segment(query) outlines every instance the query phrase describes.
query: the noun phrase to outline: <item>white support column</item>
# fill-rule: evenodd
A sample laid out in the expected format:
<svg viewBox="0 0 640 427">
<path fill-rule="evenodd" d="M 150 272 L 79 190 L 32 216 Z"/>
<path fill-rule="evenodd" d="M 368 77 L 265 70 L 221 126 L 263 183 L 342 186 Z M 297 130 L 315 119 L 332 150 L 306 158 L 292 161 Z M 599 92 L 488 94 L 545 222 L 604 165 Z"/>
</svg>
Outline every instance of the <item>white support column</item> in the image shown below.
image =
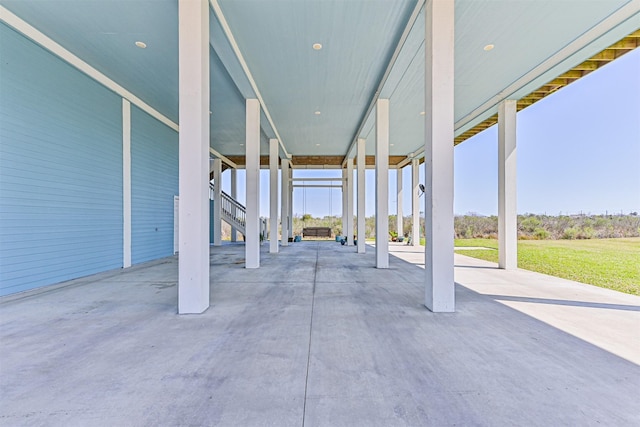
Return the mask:
<svg viewBox="0 0 640 427">
<path fill-rule="evenodd" d="M 453 174 L 454 108 L 454 0 L 431 0 L 426 3 L 425 10 L 425 165 L 426 190 L 425 199 L 426 226 L 425 271 L 426 275 L 425 292 L 425 306 L 433 312 L 455 312 L 454 275 Z"/>
<path fill-rule="evenodd" d="M 131 106 L 129 101 L 123 98 L 122 103 L 123 133 L 123 155 L 122 159 L 123 171 L 123 268 L 127 268 L 131 266 L 132 262 L 131 257 Z"/>
<path fill-rule="evenodd" d="M 231 167 L 230 171 L 231 197 L 235 200 L 237 200 L 237 169 Z M 232 226 L 231 229 L 231 242 L 237 242 L 237 229 Z"/>
<path fill-rule="evenodd" d="M 347 201 L 347 172 L 345 168 L 341 169 L 342 176 L 341 190 L 342 202 L 342 208 L 341 210 L 342 214 L 342 218 L 341 222 L 342 226 L 342 234 L 341 232 L 342 237 L 348 236 L 347 231 L 347 208 L 348 210 Z"/>
<path fill-rule="evenodd" d="M 290 183 L 289 185 L 288 194 L 288 238 L 292 238 L 294 234 L 293 227 L 293 186 L 292 182 L 293 176 L 293 169 L 291 166 L 291 162 L 289 162 L 288 173 L 288 179 Z"/>
<path fill-rule="evenodd" d="M 396 168 L 397 176 L 397 229 L 398 237 L 403 237 L 404 233 L 403 216 L 403 168 Z"/>
<path fill-rule="evenodd" d="M 516 195 L 517 189 L 516 176 L 517 172 L 516 109 L 517 100 L 504 100 L 499 104 L 498 113 L 498 207 L 498 244 L 499 268 L 508 270 L 517 268 L 517 199 Z"/>
<path fill-rule="evenodd" d="M 363 138 L 359 138 L 357 142 L 357 242 L 357 253 L 365 253 L 366 224 L 365 223 L 366 216 L 365 209 L 365 182 L 366 160 L 366 152 L 365 154 L 366 140 Z"/>
<path fill-rule="evenodd" d="M 376 137 L 375 156 L 376 208 L 376 267 L 384 269 L 389 268 L 389 245 L 388 240 L 389 228 L 388 224 L 389 220 L 388 216 L 389 184 L 388 168 L 389 158 L 389 99 L 378 99 L 376 106 Z"/>
<path fill-rule="evenodd" d="M 260 203 L 259 197 L 260 193 L 260 102 L 256 99 L 246 99 L 246 141 L 245 145 L 246 151 L 246 224 L 245 247 L 245 268 L 258 268 L 260 265 L 260 217 L 259 213 Z"/>
<path fill-rule="evenodd" d="M 204 312 L 209 306 L 209 129 L 209 79 L 209 3 L 205 1 L 179 0 L 178 5 L 179 27 L 179 114 L 180 120 L 179 147 L 179 258 L 178 299 L 178 311 L 182 314 Z"/>
<path fill-rule="evenodd" d="M 270 139 L 269 143 L 270 153 L 269 159 L 270 173 L 270 206 L 269 229 L 270 253 L 278 253 L 279 246 L 278 237 L 278 170 L 279 150 L 278 139 Z"/>
<path fill-rule="evenodd" d="M 288 214 L 289 216 L 289 190 L 290 186 L 289 177 L 289 159 L 282 159 L 281 162 L 281 229 L 281 242 L 282 246 L 288 246 L 288 239 L 289 233 L 288 229 L 289 221 Z"/>
<path fill-rule="evenodd" d="M 354 224 L 353 220 L 354 206 L 354 199 L 353 194 L 354 190 L 353 179 L 353 159 L 348 157 L 347 162 L 347 174 L 346 172 L 347 178 L 346 184 L 347 194 L 347 211 L 346 215 L 347 227 L 346 229 L 347 243 L 348 246 L 353 246 L 354 234 Z"/>
<path fill-rule="evenodd" d="M 412 179 L 412 223 L 411 240 L 412 246 L 420 246 L 420 206 L 419 199 L 420 195 L 419 182 L 419 159 L 412 159 L 411 165 Z"/>
<path fill-rule="evenodd" d="M 214 225 L 213 234 L 213 246 L 222 246 L 222 210 L 221 206 L 222 200 L 222 178 L 221 180 L 222 172 L 222 160 L 217 158 L 213 160 L 214 189 L 213 196 L 213 227 Z"/>
</svg>

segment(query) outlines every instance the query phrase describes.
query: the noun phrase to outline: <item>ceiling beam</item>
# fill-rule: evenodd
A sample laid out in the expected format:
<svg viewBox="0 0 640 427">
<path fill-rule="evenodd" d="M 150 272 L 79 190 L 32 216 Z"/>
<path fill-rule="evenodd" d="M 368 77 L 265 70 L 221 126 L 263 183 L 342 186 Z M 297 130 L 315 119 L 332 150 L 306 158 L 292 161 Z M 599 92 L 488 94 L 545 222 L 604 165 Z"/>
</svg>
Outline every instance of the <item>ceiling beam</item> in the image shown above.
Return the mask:
<svg viewBox="0 0 640 427">
<path fill-rule="evenodd" d="M 211 155 L 222 160 L 222 162 L 235 169 L 237 169 L 238 165 L 234 162 L 225 156 L 221 154 L 217 151 L 210 147 L 209 146 L 209 151 Z"/>
<path fill-rule="evenodd" d="M 286 148 L 264 101 L 258 87 L 239 47 L 228 23 L 217 0 L 209 0 L 209 2 L 220 23 L 223 30 L 245 74 L 253 90 L 270 125 L 273 130 L 276 137 L 283 152 L 287 158 L 291 158 L 291 157 Z"/>
</svg>

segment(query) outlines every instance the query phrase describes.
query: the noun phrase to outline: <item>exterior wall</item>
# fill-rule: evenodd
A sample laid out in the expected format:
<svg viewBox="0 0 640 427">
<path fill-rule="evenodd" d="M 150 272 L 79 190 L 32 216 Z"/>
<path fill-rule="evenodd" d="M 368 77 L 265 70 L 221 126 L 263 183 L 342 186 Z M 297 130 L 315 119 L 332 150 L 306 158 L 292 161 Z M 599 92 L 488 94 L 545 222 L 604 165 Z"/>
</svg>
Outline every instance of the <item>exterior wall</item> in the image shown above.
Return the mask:
<svg viewBox="0 0 640 427">
<path fill-rule="evenodd" d="M 131 111 L 131 193 L 132 263 L 134 264 L 172 255 L 174 243 L 174 212 L 173 197 L 178 194 L 178 133 L 171 129 L 136 107 L 132 106 Z"/>
<path fill-rule="evenodd" d="M 123 259 L 122 172 L 122 121 L 121 98 L 40 47 L 4 25 L 0 24 L 0 176 L 0 296 L 120 267 Z"/>
</svg>

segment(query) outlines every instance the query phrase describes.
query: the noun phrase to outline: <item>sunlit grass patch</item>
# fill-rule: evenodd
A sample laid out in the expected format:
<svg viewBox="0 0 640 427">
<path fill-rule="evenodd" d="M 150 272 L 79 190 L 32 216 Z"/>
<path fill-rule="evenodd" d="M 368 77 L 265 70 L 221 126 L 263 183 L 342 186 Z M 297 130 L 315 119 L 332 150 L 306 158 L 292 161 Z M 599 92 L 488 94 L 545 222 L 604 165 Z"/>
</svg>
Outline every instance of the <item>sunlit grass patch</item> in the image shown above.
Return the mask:
<svg viewBox="0 0 640 427">
<path fill-rule="evenodd" d="M 518 242 L 518 267 L 533 271 L 631 294 L 640 295 L 640 238 L 620 238 L 614 239 L 567 240 L 534 240 Z M 454 241 L 457 247 L 484 247 L 497 249 L 497 240 L 491 239 L 462 239 Z M 461 250 L 456 253 L 498 263 L 498 252 L 487 250 Z"/>
</svg>

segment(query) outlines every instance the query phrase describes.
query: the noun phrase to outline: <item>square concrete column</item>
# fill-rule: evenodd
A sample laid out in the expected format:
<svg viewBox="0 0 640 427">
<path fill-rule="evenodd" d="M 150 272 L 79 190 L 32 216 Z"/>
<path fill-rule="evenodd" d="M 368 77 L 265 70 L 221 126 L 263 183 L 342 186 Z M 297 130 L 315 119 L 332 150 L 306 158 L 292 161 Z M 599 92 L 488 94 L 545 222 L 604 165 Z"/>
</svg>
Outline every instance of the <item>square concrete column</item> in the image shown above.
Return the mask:
<svg viewBox="0 0 640 427">
<path fill-rule="evenodd" d="M 131 106 L 129 101 L 123 98 L 122 101 L 122 127 L 123 131 L 122 146 L 123 150 L 122 155 L 123 176 L 122 180 L 123 194 L 123 268 L 131 267 L 132 263 L 131 258 L 132 227 L 131 220 L 132 215 L 131 170 Z"/>
<path fill-rule="evenodd" d="M 425 167 L 426 188 L 425 201 L 426 224 L 425 271 L 426 275 L 425 292 L 425 306 L 433 312 L 451 312 L 455 311 L 454 271 L 453 163 L 454 133 L 454 0 L 431 0 L 425 4 Z"/>
<path fill-rule="evenodd" d="M 346 175 L 347 179 L 346 183 L 347 195 L 347 213 L 346 217 L 347 225 L 346 231 L 347 241 L 347 246 L 353 246 L 354 234 L 353 214 L 354 210 L 354 202 L 353 193 L 354 189 L 353 180 L 353 159 L 348 157 L 347 162 Z"/>
<path fill-rule="evenodd" d="M 281 162 L 281 233 L 281 242 L 282 246 L 288 246 L 288 242 L 289 230 L 288 232 L 289 221 L 288 217 L 289 213 L 289 188 L 291 184 L 289 180 L 289 159 L 282 159 Z"/>
<path fill-rule="evenodd" d="M 260 191 L 260 105 L 258 99 L 246 99 L 246 141 L 245 145 L 246 151 L 246 215 L 245 256 L 245 268 L 258 268 L 260 265 L 260 217 L 259 213 L 260 203 L 259 197 Z"/>
<path fill-rule="evenodd" d="M 376 267 L 385 269 L 389 267 L 389 245 L 388 240 L 389 228 L 388 224 L 389 184 L 388 180 L 389 160 L 389 99 L 379 99 L 376 104 L 376 123 L 375 166 L 376 198 L 375 202 L 376 210 Z"/>
<path fill-rule="evenodd" d="M 179 254 L 178 299 L 178 312 L 182 314 L 201 313 L 209 307 L 209 130 L 209 79 L 209 3 L 205 1 L 178 0 L 179 34 L 179 114 L 180 120 L 179 147 Z"/>
<path fill-rule="evenodd" d="M 403 214 L 403 172 L 402 168 L 396 168 L 397 176 L 397 229 L 398 237 L 402 237 L 404 235 Z"/>
<path fill-rule="evenodd" d="M 221 246 L 222 242 L 222 210 L 221 206 L 222 200 L 222 178 L 221 180 L 222 172 L 222 163 L 221 159 L 214 159 L 213 162 L 214 187 L 213 196 L 213 246 Z"/>
<path fill-rule="evenodd" d="M 237 169 L 231 167 L 230 171 L 231 197 L 235 200 L 237 200 Z M 237 242 L 237 229 L 232 226 L 231 229 L 231 242 Z"/>
<path fill-rule="evenodd" d="M 289 185 L 288 196 L 288 235 L 291 239 L 294 233 L 293 228 L 293 169 L 290 161 L 289 163 L 288 172 L 288 179 L 290 183 Z"/>
<path fill-rule="evenodd" d="M 341 169 L 342 175 L 341 189 L 342 201 L 342 231 L 341 235 L 344 237 L 347 236 L 347 208 L 348 210 L 347 201 L 347 172 L 345 168 Z"/>
<path fill-rule="evenodd" d="M 499 268 L 506 269 L 517 269 L 517 182 L 516 117 L 516 100 L 504 100 L 499 104 L 498 113 L 498 169 L 498 244 Z"/>
<path fill-rule="evenodd" d="M 412 181 L 412 221 L 411 240 L 412 246 L 420 246 L 420 206 L 419 199 L 420 195 L 419 182 L 419 160 L 414 158 L 411 163 Z"/>
<path fill-rule="evenodd" d="M 357 142 L 357 242 L 357 253 L 365 253 L 366 224 L 365 201 L 365 182 L 366 160 L 366 155 L 365 151 L 366 145 L 366 140 L 363 138 L 359 138 Z"/>
<path fill-rule="evenodd" d="M 278 139 L 270 139 L 269 144 L 270 153 L 269 157 L 270 175 L 270 206 L 269 229 L 270 253 L 278 253 L 279 246 L 278 237 L 278 170 L 279 152 Z"/>
</svg>

